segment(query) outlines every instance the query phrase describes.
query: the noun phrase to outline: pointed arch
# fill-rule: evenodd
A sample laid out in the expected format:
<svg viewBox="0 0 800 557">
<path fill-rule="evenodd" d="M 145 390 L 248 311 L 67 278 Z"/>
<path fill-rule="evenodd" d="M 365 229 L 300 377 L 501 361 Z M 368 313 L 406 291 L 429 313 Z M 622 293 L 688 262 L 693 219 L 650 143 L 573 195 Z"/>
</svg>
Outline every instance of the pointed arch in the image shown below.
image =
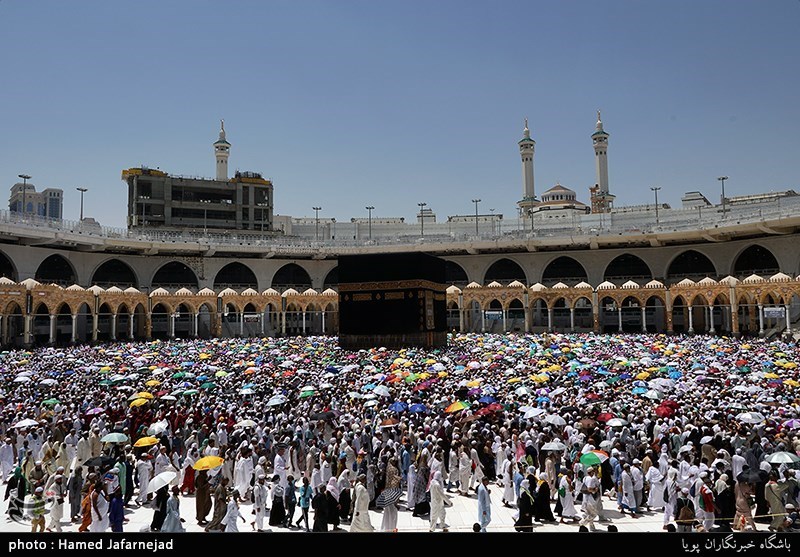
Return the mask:
<svg viewBox="0 0 800 557">
<path fill-rule="evenodd" d="M 746 277 L 754 274 L 766 277 L 773 275 L 780 272 L 780 267 L 778 262 L 772 251 L 758 244 L 754 244 L 744 249 L 736 256 L 731 275 L 739 277 Z"/>
<path fill-rule="evenodd" d="M 0 251 L 0 277 L 8 278 L 16 282 L 18 281 L 18 274 L 15 266 L 12 260 L 4 253 Z"/>
<path fill-rule="evenodd" d="M 718 275 L 716 268 L 709 258 L 705 255 L 695 250 L 687 250 L 682 252 L 672 259 L 667 269 L 667 279 L 678 281 L 684 278 L 689 278 L 694 280 L 703 278 L 707 276 L 714 277 Z"/>
<path fill-rule="evenodd" d="M 524 284 L 528 284 L 526 273 L 518 263 L 508 258 L 501 258 L 490 265 L 484 275 L 484 285 L 494 281 L 507 284 L 515 280 L 522 282 Z"/>
<path fill-rule="evenodd" d="M 259 290 L 258 281 L 254 272 L 246 265 L 237 261 L 228 264 L 223 267 L 217 273 L 214 280 L 214 289 L 218 292 L 226 288 L 232 288 L 236 290 L 242 290 L 248 288 Z"/>
<path fill-rule="evenodd" d="M 630 280 L 644 280 L 648 281 L 652 279 L 652 273 L 648 265 L 640 258 L 634 254 L 625 253 L 614 258 L 607 266 L 604 273 L 604 281 L 616 282 Z"/>
<path fill-rule="evenodd" d="M 336 266 L 327 273 L 323 282 L 323 290 L 330 288 L 334 289 L 338 288 L 339 281 L 339 277 L 338 266 Z"/>
<path fill-rule="evenodd" d="M 121 260 L 116 258 L 112 258 L 107 260 L 98 266 L 92 274 L 91 284 L 107 288 L 111 286 L 116 286 L 123 289 L 130 287 L 138 288 L 139 282 L 136 273 L 128 264 Z"/>
<path fill-rule="evenodd" d="M 446 284 L 451 285 L 464 286 L 469 283 L 467 274 L 461 265 L 451 260 L 446 260 L 445 265 L 445 278 Z"/>
<path fill-rule="evenodd" d="M 66 258 L 59 254 L 52 254 L 42 261 L 38 267 L 34 278 L 39 282 L 45 284 L 53 283 L 63 286 L 68 286 L 77 282 L 77 274 L 73 266 Z"/>
<path fill-rule="evenodd" d="M 586 271 L 582 264 L 573 258 L 566 256 L 560 256 L 548 263 L 544 270 L 542 278 L 542 282 L 549 285 L 561 282 L 569 284 L 588 280 L 588 276 Z"/>
<path fill-rule="evenodd" d="M 151 280 L 151 287 L 154 289 L 159 287 L 164 288 L 171 289 L 184 287 L 197 290 L 198 286 L 198 280 L 196 275 L 192 269 L 184 263 L 179 261 L 172 261 L 165 264 L 158 269 Z"/>
<path fill-rule="evenodd" d="M 301 292 L 306 289 L 312 287 L 312 282 L 309 273 L 301 266 L 295 263 L 289 263 L 282 266 L 274 275 L 271 282 L 271 287 L 279 291 L 282 291 L 288 288 L 293 288 Z"/>
</svg>

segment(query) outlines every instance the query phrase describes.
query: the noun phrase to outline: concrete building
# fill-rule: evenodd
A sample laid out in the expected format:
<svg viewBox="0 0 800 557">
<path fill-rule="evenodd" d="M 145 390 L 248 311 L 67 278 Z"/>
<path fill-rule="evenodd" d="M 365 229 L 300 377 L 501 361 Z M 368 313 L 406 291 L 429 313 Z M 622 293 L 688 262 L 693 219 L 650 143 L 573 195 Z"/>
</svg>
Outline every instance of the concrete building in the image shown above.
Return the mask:
<svg viewBox="0 0 800 557">
<path fill-rule="evenodd" d="M 9 201 L 9 211 L 16 213 L 20 213 L 53 219 L 63 219 L 63 190 L 58 188 L 47 188 L 40 192 L 37 192 L 35 186 L 31 183 L 17 183 L 12 186 Z M 23 212 L 23 201 L 26 207 Z"/>
<path fill-rule="evenodd" d="M 191 231 L 206 234 L 210 231 L 234 231 L 245 230 L 257 233 L 273 233 L 273 183 L 256 172 L 236 172 L 232 178 L 228 178 L 228 158 L 230 154 L 230 144 L 226 139 L 223 121 L 218 137 L 214 145 L 216 165 L 216 179 L 211 179 L 167 174 L 159 169 L 151 169 L 146 167 L 130 168 L 122 171 L 122 178 L 128 186 L 128 228 L 180 232 Z"/>
</svg>

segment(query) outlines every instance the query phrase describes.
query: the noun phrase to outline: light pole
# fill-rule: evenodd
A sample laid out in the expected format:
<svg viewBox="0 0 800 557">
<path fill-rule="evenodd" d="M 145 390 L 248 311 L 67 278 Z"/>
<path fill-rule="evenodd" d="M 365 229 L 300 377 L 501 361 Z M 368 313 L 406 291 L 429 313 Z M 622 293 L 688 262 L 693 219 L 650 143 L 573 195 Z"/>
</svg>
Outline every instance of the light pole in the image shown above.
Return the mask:
<svg viewBox="0 0 800 557">
<path fill-rule="evenodd" d="M 319 207 L 315 206 L 311 208 L 315 211 L 315 238 L 318 242 L 319 238 L 319 213 L 322 209 L 322 207 Z"/>
<path fill-rule="evenodd" d="M 208 204 L 211 203 L 211 200 L 205 199 L 204 200 L 200 200 L 200 202 L 204 204 L 204 225 L 203 229 L 204 237 L 207 236 L 207 212 Z"/>
<path fill-rule="evenodd" d="M 77 187 L 76 190 L 80 192 L 80 216 L 79 221 L 82 222 L 83 220 L 83 207 L 84 193 L 88 191 L 88 189 L 83 187 Z"/>
<path fill-rule="evenodd" d="M 478 211 L 478 205 L 481 201 L 481 199 L 472 199 L 472 201 L 475 205 L 475 224 L 476 238 L 479 234 Z"/>
<path fill-rule="evenodd" d="M 269 207 L 269 203 L 261 202 L 263 203 L 258 203 L 257 206 L 261 208 L 261 231 L 263 234 L 264 230 L 265 210 Z"/>
<path fill-rule="evenodd" d="M 495 209 L 494 208 L 490 208 L 489 210 L 491 215 L 491 231 L 493 238 L 496 234 L 496 228 L 495 224 L 494 213 Z"/>
<path fill-rule="evenodd" d="M 424 209 L 427 205 L 427 203 L 423 202 L 417 203 L 420 208 L 420 214 L 421 232 L 421 236 L 424 237 L 424 217 L 425 219 Z"/>
<path fill-rule="evenodd" d="M 31 176 L 26 174 L 19 174 L 18 177 L 23 179 L 23 191 L 22 210 L 23 218 L 26 211 L 26 200 L 27 180 L 32 178 Z"/>
<path fill-rule="evenodd" d="M 723 218 L 725 218 L 726 210 L 726 201 L 724 185 L 725 185 L 725 180 L 729 179 L 728 176 L 721 176 L 717 178 L 721 183 L 722 192 L 722 208 Z"/>
<path fill-rule="evenodd" d="M 531 233 L 533 236 L 534 232 L 534 227 L 533 214 L 534 212 L 532 208 L 528 208 L 527 212 L 531 222 Z"/>
<path fill-rule="evenodd" d="M 145 219 L 145 201 L 149 199 L 149 196 L 140 196 L 140 200 L 142 204 L 142 221 L 141 225 L 143 226 L 146 224 Z"/>
<path fill-rule="evenodd" d="M 368 211 L 368 232 L 369 238 L 371 241 L 371 217 L 372 211 L 376 208 L 373 206 L 367 206 L 365 207 Z"/>
<path fill-rule="evenodd" d="M 655 212 L 656 226 L 660 225 L 659 224 L 659 216 L 658 195 L 658 191 L 662 188 L 660 187 L 650 187 L 651 191 L 653 191 L 655 196 Z"/>
</svg>

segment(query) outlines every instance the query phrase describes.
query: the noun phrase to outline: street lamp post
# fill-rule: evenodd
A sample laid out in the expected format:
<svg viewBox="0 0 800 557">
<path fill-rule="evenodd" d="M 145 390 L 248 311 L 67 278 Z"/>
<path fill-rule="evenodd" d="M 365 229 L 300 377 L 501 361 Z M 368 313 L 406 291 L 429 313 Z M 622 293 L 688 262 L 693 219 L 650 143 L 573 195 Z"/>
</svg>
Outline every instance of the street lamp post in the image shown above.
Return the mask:
<svg viewBox="0 0 800 557">
<path fill-rule="evenodd" d="M 261 208 L 261 230 L 262 234 L 264 232 L 264 228 L 265 212 L 269 205 L 268 203 L 262 202 L 263 203 L 258 203 L 257 206 Z"/>
<path fill-rule="evenodd" d="M 319 213 L 322 209 L 322 207 L 319 207 L 315 206 L 311 208 L 315 211 L 315 238 L 318 242 L 319 238 Z"/>
<path fill-rule="evenodd" d="M 141 224 L 142 226 L 146 224 L 145 219 L 145 201 L 149 199 L 149 196 L 140 196 L 140 200 L 142 205 L 142 215 Z"/>
<path fill-rule="evenodd" d="M 726 210 L 726 201 L 724 185 L 725 185 L 725 180 L 729 179 L 728 176 L 721 176 L 717 178 L 721 183 L 722 204 L 722 208 L 723 218 L 725 218 Z"/>
<path fill-rule="evenodd" d="M 23 218 L 26 211 L 26 202 L 27 180 L 32 178 L 31 176 L 26 174 L 19 174 L 18 177 L 23 179 L 23 191 L 22 210 Z"/>
<path fill-rule="evenodd" d="M 371 217 L 372 211 L 376 208 L 373 206 L 367 206 L 365 207 L 368 211 L 368 234 L 370 241 L 371 239 Z"/>
<path fill-rule="evenodd" d="M 651 191 L 653 191 L 655 196 L 655 212 L 656 226 L 660 225 L 659 224 L 659 216 L 658 195 L 658 191 L 662 188 L 660 187 L 650 187 Z"/>
<path fill-rule="evenodd" d="M 496 234 L 496 227 L 495 223 L 494 214 L 495 209 L 494 208 L 490 208 L 489 210 L 491 215 L 491 229 L 492 236 L 493 238 Z"/>
<path fill-rule="evenodd" d="M 423 202 L 417 203 L 420 208 L 420 216 L 421 232 L 421 236 L 424 237 L 424 217 L 425 219 L 424 209 L 427 205 L 427 203 Z"/>
<path fill-rule="evenodd" d="M 80 192 L 80 215 L 79 222 L 82 222 L 84 213 L 83 210 L 84 193 L 88 191 L 88 189 L 83 187 L 77 187 L 76 190 Z"/>
<path fill-rule="evenodd" d="M 200 200 L 200 202 L 204 204 L 204 224 L 203 231 L 204 237 L 207 236 L 207 214 L 208 206 L 211 202 L 211 200 L 205 199 L 204 200 Z"/>
<path fill-rule="evenodd" d="M 481 201 L 481 199 L 472 199 L 472 201 L 475 205 L 475 226 L 476 238 L 479 234 L 478 209 L 478 205 Z"/>
</svg>

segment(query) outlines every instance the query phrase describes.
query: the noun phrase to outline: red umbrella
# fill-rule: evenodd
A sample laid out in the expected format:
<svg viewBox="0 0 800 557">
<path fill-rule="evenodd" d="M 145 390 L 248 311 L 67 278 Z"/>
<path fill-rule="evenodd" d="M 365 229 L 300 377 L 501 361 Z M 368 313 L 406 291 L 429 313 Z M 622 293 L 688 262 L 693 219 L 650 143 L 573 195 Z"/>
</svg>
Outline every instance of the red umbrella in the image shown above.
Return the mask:
<svg viewBox="0 0 800 557">
<path fill-rule="evenodd" d="M 601 398 L 599 394 L 595 393 L 591 393 L 586 396 L 587 400 L 598 400 Z"/>
<path fill-rule="evenodd" d="M 614 418 L 616 416 L 613 414 L 608 412 L 604 412 L 604 413 L 599 414 L 596 419 L 601 422 L 606 422 L 609 420 Z"/>
<path fill-rule="evenodd" d="M 486 408 L 491 412 L 495 412 L 504 410 L 504 409 L 503 405 L 496 402 L 493 403 L 489 404 L 490 405 Z"/>
<path fill-rule="evenodd" d="M 475 415 L 480 416 L 484 416 L 489 415 L 493 412 L 487 408 L 482 408 L 475 412 Z"/>
<path fill-rule="evenodd" d="M 679 404 L 674 400 L 670 399 L 666 400 L 664 400 L 661 404 L 661 406 L 663 406 L 676 410 L 679 408 Z"/>
<path fill-rule="evenodd" d="M 666 406 L 658 406 L 655 410 L 655 412 L 656 416 L 664 418 L 665 417 L 671 417 L 674 412 L 675 411 L 671 408 Z"/>
</svg>

